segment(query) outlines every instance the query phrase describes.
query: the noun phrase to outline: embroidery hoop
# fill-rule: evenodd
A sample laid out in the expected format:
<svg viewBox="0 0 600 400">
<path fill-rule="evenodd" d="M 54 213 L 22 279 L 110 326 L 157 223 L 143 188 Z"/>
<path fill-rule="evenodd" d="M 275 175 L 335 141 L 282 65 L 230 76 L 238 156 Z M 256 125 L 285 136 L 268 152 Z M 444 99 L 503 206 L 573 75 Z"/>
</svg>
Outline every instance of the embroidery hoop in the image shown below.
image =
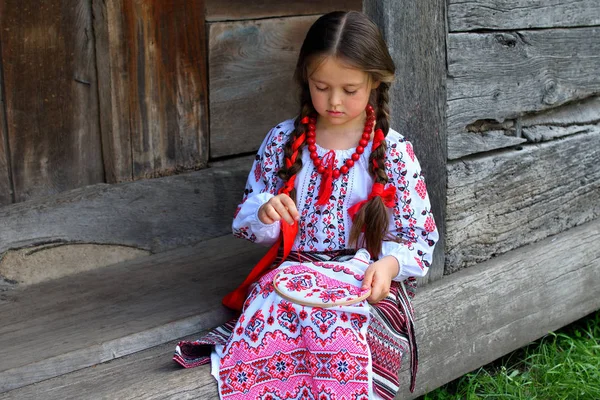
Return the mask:
<svg viewBox="0 0 600 400">
<path fill-rule="evenodd" d="M 274 277 L 272 282 L 274 288 L 278 295 L 285 299 L 294 303 L 306 306 L 325 308 L 340 306 L 352 305 L 360 302 L 366 299 L 371 295 L 371 288 L 361 291 L 362 295 L 353 297 L 351 300 L 348 300 L 348 295 L 345 295 L 343 300 L 335 300 L 327 303 L 320 301 L 312 301 L 299 293 L 302 293 L 293 291 L 290 292 L 280 289 L 279 284 L 282 280 L 280 278 L 282 274 L 285 275 L 285 271 L 279 271 Z M 297 294 L 297 296 L 291 296 L 290 293 Z M 315 299 L 319 299 L 319 297 L 315 295 Z M 321 292 L 324 288 L 320 288 Z M 311 292 L 315 294 L 319 292 Z"/>
</svg>

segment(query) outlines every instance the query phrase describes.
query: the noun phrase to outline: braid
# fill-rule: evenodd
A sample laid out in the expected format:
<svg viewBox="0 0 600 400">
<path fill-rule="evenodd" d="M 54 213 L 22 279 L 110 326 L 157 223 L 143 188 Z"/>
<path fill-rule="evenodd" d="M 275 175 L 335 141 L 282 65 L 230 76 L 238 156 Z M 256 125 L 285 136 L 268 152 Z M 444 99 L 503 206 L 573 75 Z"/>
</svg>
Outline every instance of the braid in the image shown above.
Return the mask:
<svg viewBox="0 0 600 400">
<path fill-rule="evenodd" d="M 389 220 L 387 209 L 381 197 L 376 196 L 370 200 L 356 213 L 353 226 L 350 235 L 350 243 L 357 247 L 365 245 L 367 249 L 373 258 L 378 258 L 381 251 L 383 241 L 388 230 Z M 381 129 L 386 137 L 389 130 L 389 99 L 388 92 L 389 84 L 381 82 L 377 89 L 376 128 Z M 388 182 L 388 178 L 385 168 L 386 149 L 387 147 L 385 140 L 382 140 L 378 148 L 371 152 L 369 159 L 369 170 L 374 178 L 374 183 L 380 183 L 384 185 Z M 359 243 L 359 236 L 364 231 L 364 243 Z"/>
<path fill-rule="evenodd" d="M 302 152 L 306 139 L 299 143 L 297 142 L 300 137 L 307 132 L 305 125 L 300 122 L 303 118 L 313 113 L 314 109 L 310 100 L 310 94 L 308 88 L 305 88 L 302 92 L 300 97 L 301 103 L 301 108 L 299 116 L 294 120 L 294 129 L 287 142 L 284 147 L 284 158 L 285 162 L 278 172 L 278 176 L 284 181 L 284 184 L 288 183 L 302 168 L 303 164 L 302 159 Z M 292 188 L 289 192 L 289 196 L 296 202 L 296 196 L 295 189 Z"/>
</svg>

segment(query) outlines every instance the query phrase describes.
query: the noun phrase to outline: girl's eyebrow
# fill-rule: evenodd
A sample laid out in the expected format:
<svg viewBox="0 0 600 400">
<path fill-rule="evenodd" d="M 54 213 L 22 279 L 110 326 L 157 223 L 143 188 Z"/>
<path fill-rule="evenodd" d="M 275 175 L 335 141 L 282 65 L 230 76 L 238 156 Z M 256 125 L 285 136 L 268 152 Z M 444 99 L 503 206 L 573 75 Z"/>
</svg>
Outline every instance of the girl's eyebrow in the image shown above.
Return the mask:
<svg viewBox="0 0 600 400">
<path fill-rule="evenodd" d="M 341 85 L 344 86 L 359 86 L 363 84 L 363 82 L 359 82 L 361 83 L 348 83 Z M 311 78 L 314 82 L 326 85 L 330 85 L 328 83 Z"/>
</svg>

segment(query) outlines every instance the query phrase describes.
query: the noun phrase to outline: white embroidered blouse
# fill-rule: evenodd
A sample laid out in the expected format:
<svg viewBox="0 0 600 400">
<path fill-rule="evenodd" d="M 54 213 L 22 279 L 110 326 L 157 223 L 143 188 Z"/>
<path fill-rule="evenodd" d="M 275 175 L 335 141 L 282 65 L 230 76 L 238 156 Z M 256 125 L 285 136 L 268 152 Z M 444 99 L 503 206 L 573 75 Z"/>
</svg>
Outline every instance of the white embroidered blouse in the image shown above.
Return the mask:
<svg viewBox="0 0 600 400">
<path fill-rule="evenodd" d="M 389 255 L 394 256 L 400 264 L 399 274 L 394 280 L 401 281 L 410 276 L 420 277 L 427 274 L 438 235 L 420 166 L 414 154 L 412 146 L 400 133 L 390 129 L 386 137 L 387 146 L 386 169 L 390 183 L 396 186 L 396 205 L 390 211 L 389 233 L 401 241 L 384 241 L 378 258 Z M 291 251 L 316 252 L 347 249 L 352 223 L 348 210 L 352 205 L 367 198 L 373 184 L 373 179 L 368 170 L 368 162 L 372 144 L 371 140 L 360 158 L 349 171 L 333 181 L 333 192 L 327 205 L 315 206 L 320 185 L 321 176 L 316 170 L 307 150 L 302 152 L 303 167 L 296 177 L 295 186 L 297 194 L 296 202 L 300 215 L 299 230 Z M 289 119 L 272 128 L 263 142 L 256 156 L 247 182 L 243 199 L 236 212 L 232 227 L 235 236 L 271 246 L 278 238 L 280 233 L 280 223 L 264 224 L 257 217 L 258 209 L 278 192 L 283 183 L 276 174 L 283 164 L 283 149 L 294 127 L 294 119 Z M 354 153 L 353 149 L 335 151 L 335 168 L 339 168 Z M 321 158 L 329 151 L 317 145 L 317 152 Z"/>
</svg>

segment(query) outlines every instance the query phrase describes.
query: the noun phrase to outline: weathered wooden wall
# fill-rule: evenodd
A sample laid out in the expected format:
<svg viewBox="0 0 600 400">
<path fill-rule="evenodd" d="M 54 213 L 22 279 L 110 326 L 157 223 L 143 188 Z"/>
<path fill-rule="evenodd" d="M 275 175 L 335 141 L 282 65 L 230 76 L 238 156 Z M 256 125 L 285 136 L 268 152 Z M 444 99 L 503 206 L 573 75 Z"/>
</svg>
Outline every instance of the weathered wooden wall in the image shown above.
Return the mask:
<svg viewBox="0 0 600 400">
<path fill-rule="evenodd" d="M 206 165 L 208 157 L 208 134 L 206 44 L 204 24 L 204 1 L 172 1 L 148 0 L 132 2 L 93 0 L 97 43 L 97 59 L 100 82 L 101 121 L 107 178 L 108 183 L 173 174 L 177 171 L 197 169 Z"/>
<path fill-rule="evenodd" d="M 541 0 L 481 0 L 467 3 L 457 0 L 449 0 L 448 5 L 449 30 L 447 43 L 448 93 L 447 104 L 448 136 L 448 187 L 446 273 L 451 273 L 600 217 L 600 3 L 591 0 L 575 2 L 557 0 L 550 4 Z"/>
<path fill-rule="evenodd" d="M 15 201 L 21 201 L 103 181 L 104 177 L 98 120 L 98 106 L 91 5 L 87 0 L 71 0 L 59 2 L 45 1 L 37 3 L 14 0 L 0 0 L 0 27 L 2 43 L 3 87 L 7 135 L 3 143 L 4 151 L 11 153 L 4 156 L 4 164 L 10 159 Z"/>
<path fill-rule="evenodd" d="M 184 170 L 193 170 L 206 166 L 208 158 L 207 61 L 204 1 L 187 2 L 182 0 L 166 2 L 148 0 L 132 2 L 84 0 L 45 0 L 37 2 L 9 0 L 0 0 L 0 151 L 0 205 L 43 197 L 71 189 L 102 182 L 112 183 L 172 174 Z"/>
<path fill-rule="evenodd" d="M 320 14 L 339 9 L 362 9 L 361 1 L 349 0 L 294 2 L 285 2 L 270 0 L 257 2 L 227 1 L 208 0 L 207 6 L 208 34 L 209 59 L 210 123 L 210 155 L 212 159 L 256 151 L 269 129 L 281 121 L 292 117 L 298 113 L 297 92 L 292 79 L 298 53 L 307 30 Z"/>
</svg>

